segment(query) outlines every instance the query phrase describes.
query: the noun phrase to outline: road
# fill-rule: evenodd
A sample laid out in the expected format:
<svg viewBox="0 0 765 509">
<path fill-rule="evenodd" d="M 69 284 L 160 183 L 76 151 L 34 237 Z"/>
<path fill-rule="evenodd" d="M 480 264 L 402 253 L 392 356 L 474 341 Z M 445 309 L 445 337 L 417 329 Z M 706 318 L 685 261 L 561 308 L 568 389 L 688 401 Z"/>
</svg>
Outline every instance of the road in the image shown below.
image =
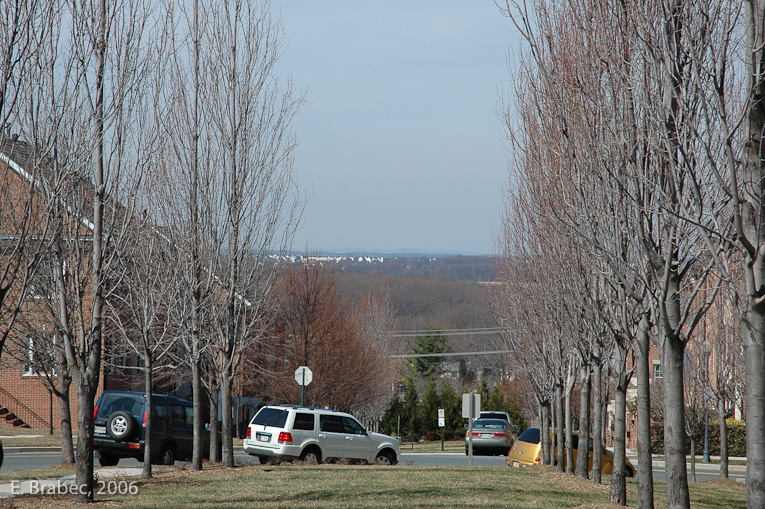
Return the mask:
<svg viewBox="0 0 765 509">
<path fill-rule="evenodd" d="M 5 458 L 2 467 L 2 472 L 17 470 L 36 469 L 61 464 L 61 452 L 18 452 L 6 451 Z M 468 459 L 466 455 L 459 453 L 402 453 L 400 466 L 468 466 Z M 719 464 L 696 464 L 697 482 L 702 482 L 719 478 Z M 502 456 L 474 456 L 473 462 L 474 466 L 508 468 Z M 734 480 L 744 480 L 746 471 L 744 466 L 732 466 L 729 470 L 729 477 Z M 235 454 L 235 460 L 242 464 L 256 464 L 259 460 L 238 450 Z M 664 480 L 665 473 L 663 461 L 656 461 L 653 466 L 654 480 Z M 133 459 L 121 459 L 119 465 L 126 467 L 141 466 L 141 463 Z M 690 467 L 688 473 L 690 479 Z"/>
</svg>

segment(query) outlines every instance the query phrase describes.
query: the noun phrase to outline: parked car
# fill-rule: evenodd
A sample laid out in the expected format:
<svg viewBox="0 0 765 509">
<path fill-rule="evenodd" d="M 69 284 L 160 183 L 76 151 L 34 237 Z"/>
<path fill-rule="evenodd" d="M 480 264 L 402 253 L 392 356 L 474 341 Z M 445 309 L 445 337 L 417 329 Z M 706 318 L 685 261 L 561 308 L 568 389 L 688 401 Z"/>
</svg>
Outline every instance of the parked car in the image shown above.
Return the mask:
<svg viewBox="0 0 765 509">
<path fill-rule="evenodd" d="M 0 440 L 0 469 L 2 466 L 4 453 L 3 452 L 3 447 L 2 440 Z"/>
<path fill-rule="evenodd" d="M 249 424 L 243 448 L 248 454 L 258 457 L 262 464 L 275 460 L 300 460 L 316 463 L 332 459 L 344 459 L 384 465 L 395 465 L 400 460 L 399 441 L 393 437 L 368 431 L 350 414 L 322 408 L 294 406 L 265 406 L 258 411 Z"/>
<path fill-rule="evenodd" d="M 120 458 L 134 458 L 143 462 L 146 439 L 146 393 L 123 391 L 104 391 L 97 402 L 95 412 L 94 444 L 99 456 L 99 463 L 103 466 L 112 466 L 117 464 Z M 152 463 L 171 465 L 177 460 L 190 460 L 192 456 L 193 436 L 193 405 L 190 401 L 172 396 L 153 394 L 153 413 L 151 443 L 152 449 Z M 203 452 L 209 457 L 209 430 L 203 436 Z"/>
<path fill-rule="evenodd" d="M 520 435 L 506 457 L 506 462 L 509 466 L 523 468 L 541 463 L 541 434 L 539 428 L 528 428 Z M 611 475 L 613 467 L 613 453 L 604 448 L 601 457 L 601 472 L 605 475 Z M 635 474 L 635 468 L 627 458 L 625 458 L 625 468 L 627 477 L 633 477 Z M 574 462 L 576 462 L 578 447 L 578 432 L 573 432 L 573 454 Z M 589 441 L 589 468 L 592 469 L 592 462 L 593 456 L 592 438 Z M 553 448 L 557 451 L 557 446 Z"/>
<path fill-rule="evenodd" d="M 495 411 L 485 410 L 479 412 L 479 418 L 501 419 L 504 420 L 511 425 L 510 429 L 515 431 L 516 427 L 512 422 L 512 420 L 508 412 L 500 411 Z"/>
<path fill-rule="evenodd" d="M 472 422 L 472 433 L 473 451 L 474 455 L 485 454 L 504 455 L 508 453 L 513 443 L 513 435 L 510 423 L 503 419 L 478 418 Z M 468 454 L 469 450 L 468 442 L 470 437 L 468 429 L 465 435 L 465 453 Z"/>
</svg>

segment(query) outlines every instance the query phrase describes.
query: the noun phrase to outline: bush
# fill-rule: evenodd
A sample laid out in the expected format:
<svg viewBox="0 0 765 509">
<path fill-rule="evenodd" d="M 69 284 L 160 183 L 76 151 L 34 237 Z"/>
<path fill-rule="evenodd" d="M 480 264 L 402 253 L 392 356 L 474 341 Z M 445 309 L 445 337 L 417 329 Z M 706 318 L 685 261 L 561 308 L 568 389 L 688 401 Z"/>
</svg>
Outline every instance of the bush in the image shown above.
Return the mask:
<svg viewBox="0 0 765 509">
<path fill-rule="evenodd" d="M 744 421 L 732 419 L 727 419 L 728 445 L 728 451 L 729 457 L 746 457 L 746 429 Z M 720 456 L 720 444 L 719 421 L 710 419 L 709 422 L 709 447 L 710 455 L 715 456 Z M 652 427 L 652 452 L 655 454 L 664 454 L 664 429 L 662 424 L 658 423 L 654 423 Z M 700 426 L 695 438 L 697 446 L 696 455 L 703 454 L 704 434 L 704 427 Z M 690 455 L 690 437 L 686 435 L 686 450 Z"/>
</svg>

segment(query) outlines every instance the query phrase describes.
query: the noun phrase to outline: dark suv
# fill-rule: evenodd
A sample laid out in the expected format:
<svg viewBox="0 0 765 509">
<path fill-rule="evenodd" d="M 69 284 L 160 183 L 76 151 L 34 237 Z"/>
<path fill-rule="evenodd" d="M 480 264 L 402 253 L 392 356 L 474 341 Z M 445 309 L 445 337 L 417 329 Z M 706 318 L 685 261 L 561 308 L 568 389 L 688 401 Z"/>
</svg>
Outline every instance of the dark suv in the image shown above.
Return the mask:
<svg viewBox="0 0 765 509">
<path fill-rule="evenodd" d="M 146 393 L 123 391 L 104 391 L 98 401 L 95 410 L 94 445 L 99 454 L 99 461 L 102 466 L 112 466 L 117 464 L 120 458 L 134 458 L 143 462 L 146 436 Z M 153 394 L 153 414 L 151 443 L 153 452 L 152 463 L 171 465 L 177 460 L 190 460 L 192 455 L 193 433 L 193 406 L 191 402 L 177 397 Z M 203 451 L 209 456 L 209 431 L 203 437 Z"/>
</svg>

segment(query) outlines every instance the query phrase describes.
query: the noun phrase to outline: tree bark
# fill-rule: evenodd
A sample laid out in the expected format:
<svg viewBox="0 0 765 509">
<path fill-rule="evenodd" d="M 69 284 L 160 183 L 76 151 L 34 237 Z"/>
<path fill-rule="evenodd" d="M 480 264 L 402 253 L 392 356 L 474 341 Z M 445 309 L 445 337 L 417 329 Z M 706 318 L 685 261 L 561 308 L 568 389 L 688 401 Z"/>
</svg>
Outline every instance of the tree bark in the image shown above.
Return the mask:
<svg viewBox="0 0 765 509">
<path fill-rule="evenodd" d="M 219 417 L 219 392 L 216 387 L 212 387 L 209 391 L 210 423 L 209 427 L 210 431 L 209 461 L 216 463 L 221 462 L 221 455 L 220 444 L 217 439 L 221 429 Z"/>
<path fill-rule="evenodd" d="M 203 464 L 203 444 L 204 422 L 203 416 L 204 404 L 204 393 L 201 380 L 201 369 L 199 357 L 192 354 L 191 364 L 192 388 L 192 394 L 194 414 L 193 444 L 192 459 L 192 470 L 197 471 L 202 470 Z M 195 346 L 199 344 L 197 339 L 191 339 Z"/>
<path fill-rule="evenodd" d="M 72 380 L 67 368 L 65 356 L 63 350 L 59 350 L 56 356 L 57 383 L 58 385 L 55 392 L 58 399 L 62 453 L 62 464 L 70 464 L 75 462 L 75 454 L 73 440 L 72 429 L 70 395 L 70 391 Z"/>
<path fill-rule="evenodd" d="M 146 395 L 145 434 L 145 438 L 143 468 L 141 478 L 152 478 L 152 453 L 151 440 L 153 425 L 153 368 L 151 360 L 151 354 L 147 351 L 144 359 L 145 363 L 144 380 L 144 391 Z"/>
<path fill-rule="evenodd" d="M 585 364 L 581 369 L 580 400 L 580 413 L 579 436 L 578 450 L 575 474 L 578 478 L 589 479 L 589 448 L 590 426 L 590 393 L 591 387 L 590 368 L 589 364 Z"/>
<path fill-rule="evenodd" d="M 555 386 L 556 422 L 556 452 L 555 457 L 557 464 L 557 471 L 561 472 L 565 472 L 565 445 L 564 422 L 564 409 L 563 386 L 563 381 L 561 378 Z"/>
<path fill-rule="evenodd" d="M 625 372 L 615 373 L 614 402 L 614 426 L 613 465 L 610 489 L 610 504 L 625 506 L 627 501 L 626 494 L 625 465 L 626 449 L 625 445 L 626 431 L 626 400 L 627 378 Z"/>
<path fill-rule="evenodd" d="M 684 441 L 685 433 L 685 421 L 683 376 L 684 346 L 678 338 L 667 335 L 664 340 L 662 363 L 664 379 L 664 429 L 666 472 L 666 496 L 668 509 L 678 509 L 690 507 L 687 476 L 686 453 Z"/>
<path fill-rule="evenodd" d="M 542 458 L 541 463 L 545 465 L 551 464 L 552 454 L 551 456 L 550 437 L 550 404 L 549 400 L 542 403 L 541 408 L 541 420 L 540 425 L 542 448 Z"/>
<path fill-rule="evenodd" d="M 644 315 L 641 319 L 641 323 L 638 331 L 637 346 L 637 408 L 638 428 L 637 432 L 638 462 L 637 482 L 638 488 L 638 506 L 642 509 L 654 509 L 654 494 L 652 464 L 651 437 L 651 417 L 649 377 L 650 373 L 649 358 L 650 345 L 648 316 Z"/>
<path fill-rule="evenodd" d="M 233 383 L 231 369 L 229 365 L 222 374 L 221 379 L 221 391 L 222 397 L 221 406 L 222 428 L 222 462 L 225 467 L 234 467 L 232 427 L 232 393 Z"/>
<path fill-rule="evenodd" d="M 602 480 L 602 457 L 603 443 L 601 438 L 603 425 L 602 416 L 602 377 L 601 360 L 598 357 L 593 364 L 592 376 L 593 414 L 592 438 L 593 440 L 593 466 L 591 474 L 591 482 L 594 484 L 600 484 Z"/>
<path fill-rule="evenodd" d="M 745 418 L 747 434 L 747 469 L 746 474 L 748 499 L 748 508 L 754 508 L 765 507 L 765 350 L 762 344 L 749 341 L 745 341 L 744 350 L 747 382 L 746 389 L 746 413 Z M 758 315 L 755 330 L 765 330 L 762 315 Z"/>
<path fill-rule="evenodd" d="M 729 476 L 729 467 L 727 425 L 724 399 L 718 399 L 717 410 L 719 425 L 720 449 L 720 477 L 726 480 Z"/>
<path fill-rule="evenodd" d="M 573 362 L 569 363 L 569 371 L 566 382 L 564 399 L 565 431 L 565 472 L 573 476 L 575 468 L 573 457 L 573 423 L 572 400 L 572 395 L 575 384 L 576 377 L 574 371 Z"/>
</svg>

